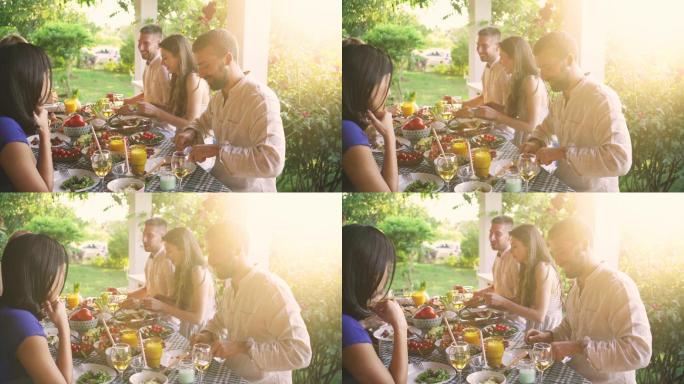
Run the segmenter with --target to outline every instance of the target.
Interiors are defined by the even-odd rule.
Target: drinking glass
[[[525,185],[524,192],[529,192],[529,181],[535,177],[539,171],[539,166],[535,155],[528,153],[523,153],[519,156],[517,165],[520,177],[525,181]]]
[[[527,358],[523,358],[518,362],[517,366],[519,374],[518,379],[521,384],[534,384],[536,379],[535,370],[535,364],[531,359]]]
[[[460,341],[456,341],[451,344],[447,349],[447,356],[448,354],[450,364],[458,371],[459,375],[459,384],[462,379],[462,371],[468,363],[470,357],[469,350],[469,346],[466,342]]]
[[[203,383],[204,373],[208,368],[210,364],[212,359],[211,350],[211,346],[207,344],[202,343],[198,343],[193,345],[192,352],[192,357],[195,367],[200,373],[200,384]]]
[[[91,164],[94,171],[96,175],[100,178],[100,182],[103,183],[104,177],[111,171],[112,167],[112,161],[110,151],[106,150],[96,151],[91,157]]]
[[[445,154],[438,156],[434,161],[435,166],[437,173],[448,185],[453,178],[458,168],[457,157],[455,154],[449,153],[445,153]]]
[[[182,192],[182,179],[190,173],[190,166],[189,162],[188,157],[183,151],[177,151],[172,154],[171,164],[172,170],[175,176],[179,179],[179,183],[178,190]]]
[[[123,376],[123,372],[127,369],[130,363],[132,357],[131,356],[130,346],[127,344],[120,343],[114,345],[111,350],[111,356],[112,364],[116,370],[119,375]]]
[[[502,361],[505,348],[504,341],[502,337],[495,336],[493,337],[489,337],[484,340],[485,355],[487,364],[490,368],[497,369],[502,367]]]
[[[227,328],[223,328],[218,335],[218,340],[220,344],[224,347],[226,347],[228,343],[229,339],[229,335],[228,330]],[[225,359],[220,357],[214,356],[214,360],[222,364],[224,363]]]
[[[536,369],[540,372],[540,382],[543,382],[543,377],[544,371],[550,367],[552,363],[552,358],[551,345],[547,343],[535,343],[533,347],[532,353],[534,360]]]

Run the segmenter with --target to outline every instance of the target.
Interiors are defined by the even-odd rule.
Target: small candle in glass
[[[176,188],[176,178],[174,174],[170,171],[168,169],[164,169],[159,172],[160,184],[160,189],[163,191],[174,191]]]
[[[194,364],[191,359],[184,359],[179,363],[178,368],[178,380],[180,384],[190,384],[194,383],[195,379],[195,373]]]
[[[518,379],[521,384],[534,384],[536,377],[536,372],[535,368],[534,363],[531,359],[527,358],[520,360],[517,365],[519,371],[519,375]]]

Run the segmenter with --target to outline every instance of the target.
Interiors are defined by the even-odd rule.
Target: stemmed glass
[[[172,154],[171,164],[172,170],[174,174],[179,180],[179,185],[178,190],[182,192],[182,179],[190,173],[190,166],[189,162],[188,157],[183,151],[177,151]]]
[[[448,347],[446,351],[449,358],[450,364],[458,371],[459,375],[459,384],[462,379],[462,372],[468,363],[470,357],[469,350],[469,346],[466,342],[460,341],[455,341]]]
[[[457,155],[450,153],[446,153],[438,156],[434,161],[435,167],[438,175],[444,180],[448,187],[450,182],[453,178],[458,168]]]
[[[112,163],[111,154],[109,150],[103,150],[101,151],[96,151],[91,157],[91,164],[94,171],[96,175],[100,178],[100,182],[103,183],[104,177],[111,171],[112,167]]]
[[[226,347],[229,341],[229,333],[227,328],[223,328],[218,335],[218,340],[220,344],[224,347]],[[221,358],[217,356],[214,356],[214,360],[222,364],[225,362],[225,358]]]
[[[550,367],[552,363],[552,359],[551,345],[547,343],[534,343],[532,353],[534,359],[536,370],[540,371],[541,375],[540,382],[543,382],[543,377],[544,371]]]
[[[200,384],[203,383],[204,373],[208,368],[210,364],[212,359],[211,350],[211,346],[207,344],[201,343],[193,345],[192,352],[192,357],[195,367],[200,373]]]
[[[529,192],[529,181],[537,175],[539,171],[539,166],[535,155],[528,153],[523,153],[519,156],[517,164],[520,176],[525,182],[525,187],[524,192]]]
[[[123,372],[127,369],[130,363],[132,358],[130,350],[130,345],[121,343],[113,346],[111,350],[111,357],[112,363],[118,374],[119,375],[123,376]]]

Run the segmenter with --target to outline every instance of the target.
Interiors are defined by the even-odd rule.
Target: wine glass
[[[101,151],[96,151],[91,157],[91,164],[94,171],[96,175],[100,178],[100,182],[103,183],[104,177],[111,171],[112,167],[112,163],[111,154],[109,150],[103,150]]]
[[[470,357],[469,350],[469,346],[466,342],[460,341],[454,341],[447,349],[447,356],[448,354],[450,364],[458,371],[459,375],[459,384],[462,379],[462,371],[468,363]]]
[[[540,371],[541,375],[540,382],[543,382],[543,377],[544,371],[550,367],[552,363],[552,358],[551,345],[547,343],[534,343],[532,353],[534,359],[536,370]]]
[[[123,376],[123,372],[127,369],[130,363],[132,358],[129,344],[119,343],[113,346],[111,350],[111,358],[112,364],[116,370],[118,374]]]
[[[211,350],[211,346],[207,344],[202,343],[198,343],[193,345],[192,352],[192,358],[196,368],[200,374],[200,384],[203,382],[204,373],[208,368],[210,364],[212,359]]]
[[[434,161],[435,167],[438,175],[445,181],[448,187],[450,182],[455,174],[458,168],[457,155],[450,153],[445,153],[437,157]]]
[[[174,174],[179,180],[179,185],[178,190],[182,192],[182,179],[190,173],[190,167],[188,158],[184,151],[177,151],[172,154],[171,164],[172,170]]]
[[[224,347],[226,347],[229,341],[229,333],[227,328],[223,328],[218,335],[218,340],[220,344]],[[219,356],[214,356],[214,360],[222,364],[225,362],[225,358],[217,357]]]
[[[525,187],[524,192],[529,192],[529,181],[535,177],[539,171],[539,166],[535,155],[528,153],[523,153],[519,156],[517,165],[520,176],[525,182]]]

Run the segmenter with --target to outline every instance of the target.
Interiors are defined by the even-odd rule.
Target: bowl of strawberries
[[[416,166],[420,164],[423,160],[423,153],[416,151],[398,151],[397,154],[397,162],[399,166]]]
[[[416,354],[425,357],[429,356],[433,352],[435,348],[435,340],[428,338],[424,339],[412,339],[407,341],[408,352],[412,354]]]
[[[72,342],[71,347],[72,355],[79,357],[83,359],[87,359],[94,350],[94,346],[91,342],[87,341],[80,341],[78,342]]]

